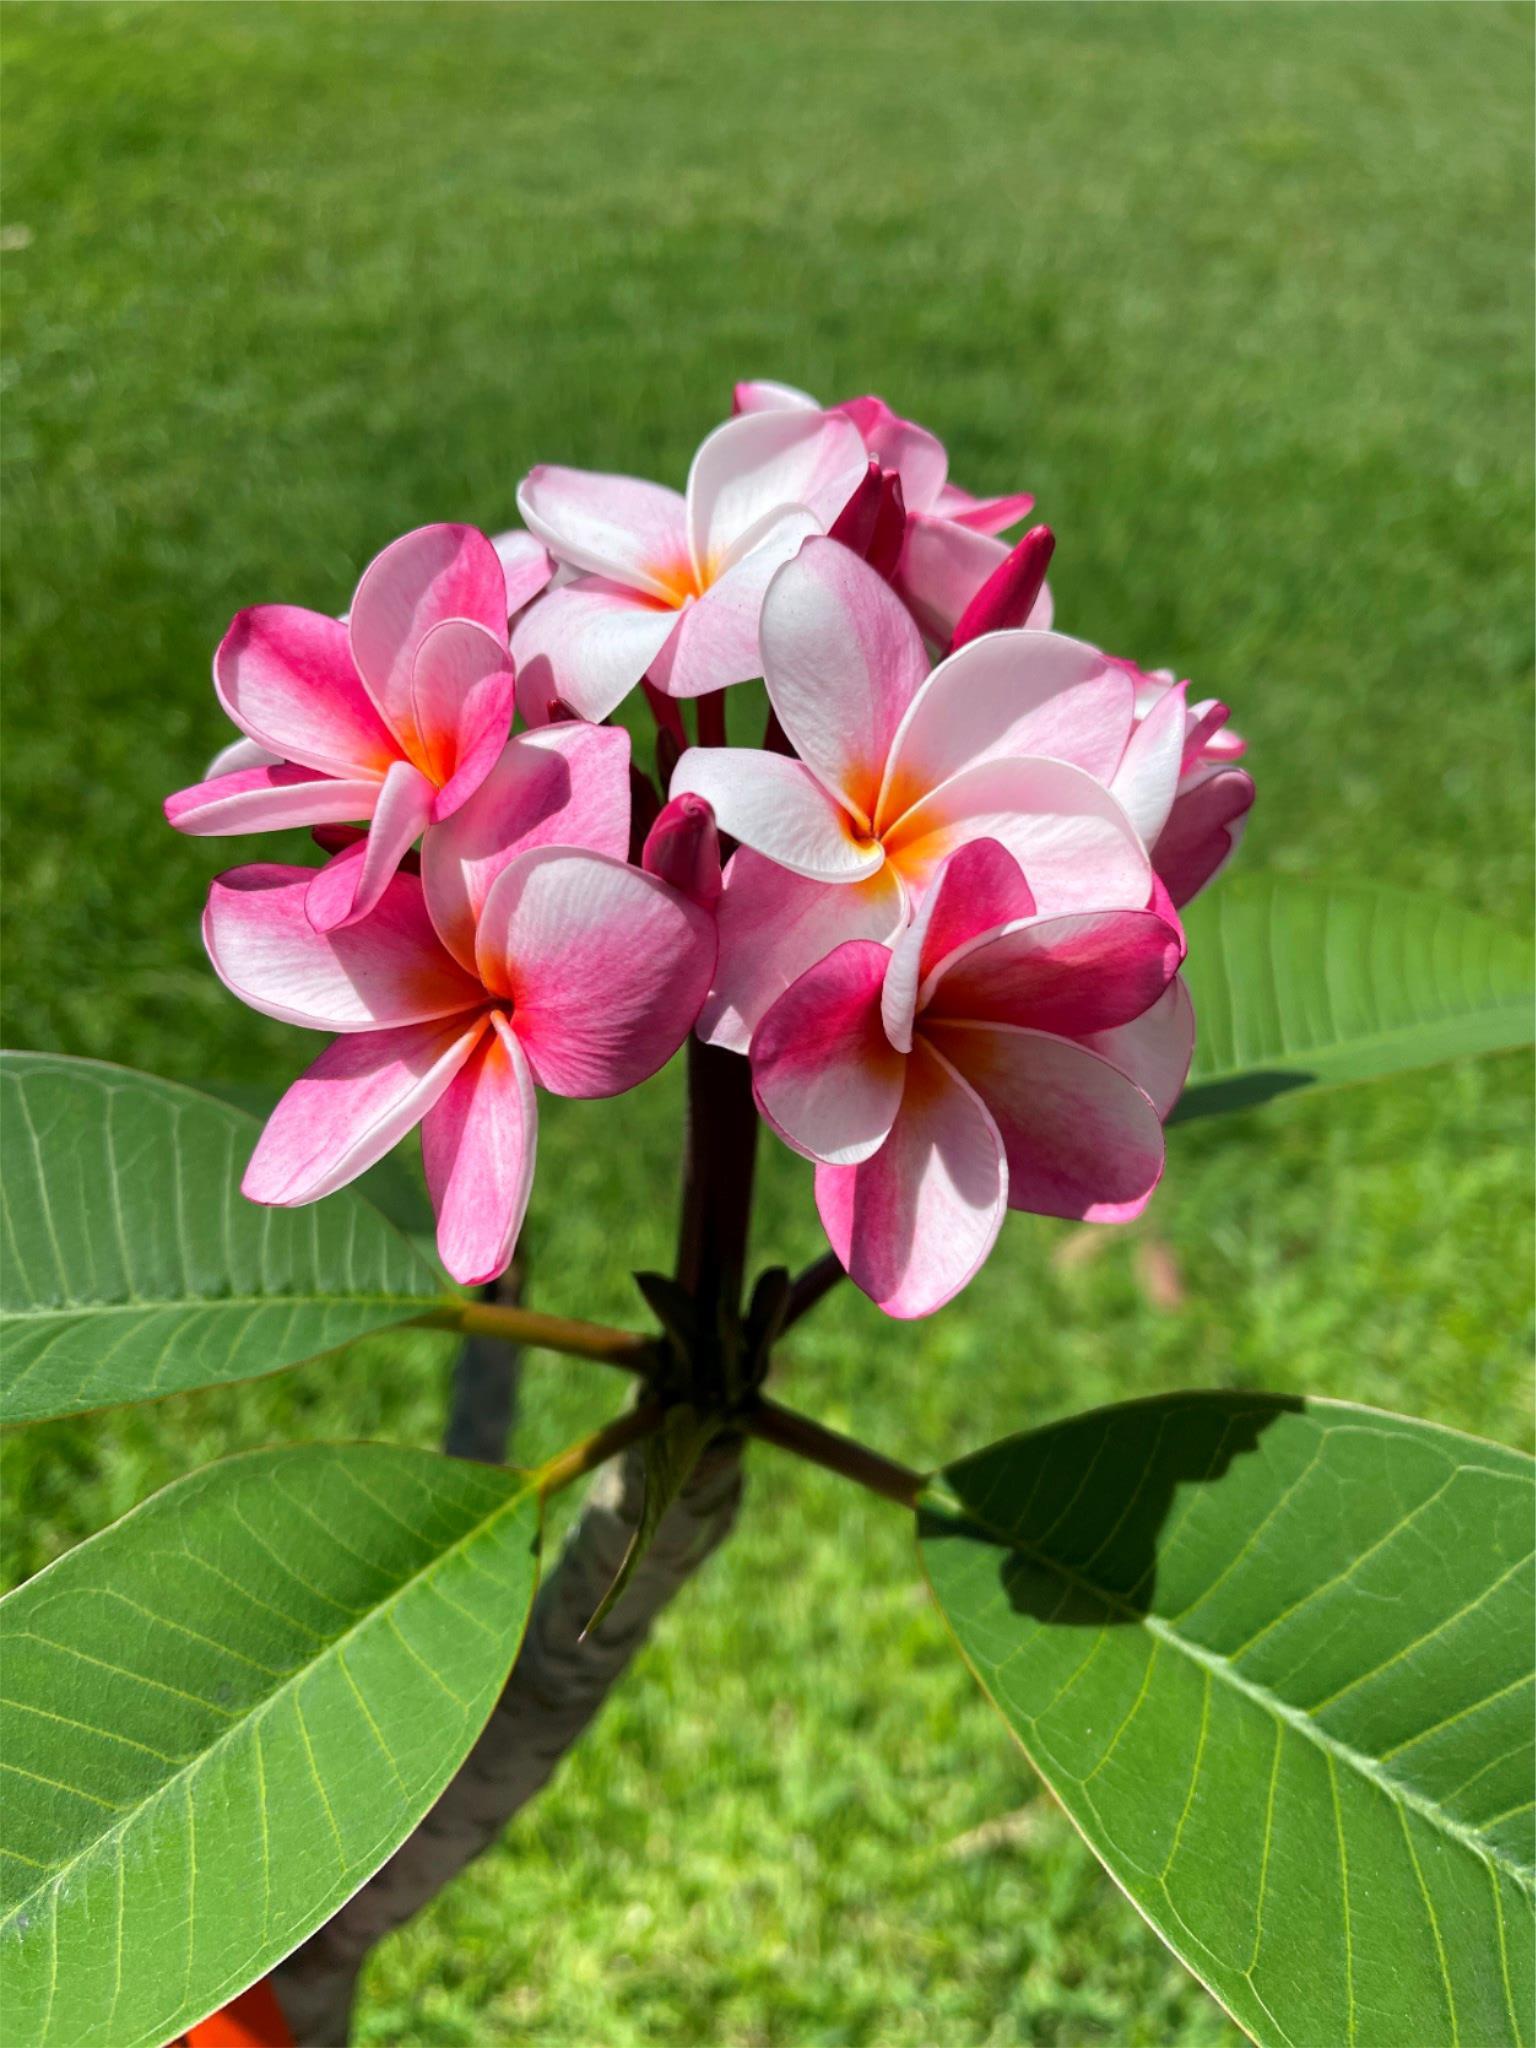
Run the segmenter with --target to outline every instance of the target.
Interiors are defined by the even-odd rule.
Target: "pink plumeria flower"
[[[166,818],[184,833],[212,835],[369,821],[368,833],[313,876],[305,901],[316,930],[332,930],[361,919],[377,904],[406,851],[428,826],[451,817],[483,783],[507,742],[513,711],[513,672],[507,645],[508,612],[548,582],[553,566],[536,542],[515,551],[513,586],[492,544],[473,527],[442,524],[417,529],[388,546],[364,571],[345,622],[288,605],[262,605],[237,613],[214,658],[214,684],[224,709],[246,737],[216,759],[206,780],[167,799]]]
[[[1177,971],[1183,950],[1177,929],[1153,911],[1120,908],[1041,917],[1020,868],[996,841],[980,840],[957,851],[894,950],[862,939],[843,944],[797,979],[764,1016],[750,1044],[754,1089],[763,1114],[793,1148],[816,1161],[815,1199],[831,1245],[856,1284],[891,1316],[918,1317],[940,1308],[974,1276],[996,1241],[1006,1208],[1101,1222],[1128,1221],[1146,1205],[1163,1171],[1163,1122],[1183,1086],[1193,1045],[1193,1015]]]
[[[894,413],[882,399],[864,395],[824,410],[811,395],[785,384],[756,380],[735,385],[734,402],[738,416],[784,411],[848,417],[856,424],[869,455],[900,477],[908,525],[894,585],[932,644],[947,649],[966,608],[1008,557],[1009,547],[997,537],[1028,514],[1035,500],[1027,492],[978,499],[949,481],[947,449],[931,431]],[[1042,586],[1026,624],[1042,630],[1052,624],[1051,594]]]
[[[1213,880],[1237,851],[1256,792],[1251,775],[1234,765],[1246,752],[1246,742],[1228,726],[1228,706],[1214,698],[1187,705],[1185,741],[1175,798],[1167,820],[1152,849],[1153,863],[1175,906],[1182,907]],[[1130,660],[1115,663],[1131,677],[1135,688],[1137,720],[1148,718],[1172,689],[1188,691],[1188,683],[1177,683],[1172,670],[1144,671]]]
[[[561,564],[562,578],[517,624],[512,642],[519,675],[519,705],[530,724],[543,724],[552,697],[591,721],[604,719],[644,677],[670,697],[693,697],[760,676],[758,621],[763,593],[771,576],[809,534],[825,531],[864,477],[868,462],[857,429],[846,418],[782,414],[729,421],[708,436],[693,459],[685,494],[632,478],[541,465],[530,472],[518,491],[519,510],[527,526]]]
[[[699,1029],[709,1040],[742,1052],[766,1007],[808,966],[845,939],[892,942],[948,854],[970,839],[997,838],[1025,868],[1042,912],[1145,908],[1155,888],[1146,847],[1163,827],[1178,781],[1185,723],[1181,691],[1136,725],[1132,680],[1084,643],[1031,629],[976,639],[932,669],[912,616],[873,570],[831,539],[815,538],[774,577],[763,607],[761,637],[767,689],[780,725],[799,758],[744,749],[690,749],[671,779],[671,795],[701,795],[713,806],[720,830],[742,843],[728,867],[720,908],[720,965]]]
[[[205,944],[220,979],[250,1007],[288,1022],[338,1035],[275,1108],[242,1181],[249,1199],[285,1207],[312,1202],[353,1180],[419,1123],[443,1264],[460,1283],[479,1284],[506,1269],[526,1207],[536,1155],[536,1087],[573,1098],[615,1095],[654,1074],[686,1037],[708,985],[716,947],[710,914],[655,876],[624,863],[629,828],[628,737],[622,731],[569,723],[512,739],[476,792],[424,841],[420,874],[402,868],[387,881],[368,920],[318,932],[306,912],[312,870],[268,864],[237,869],[213,882],[204,921]]]

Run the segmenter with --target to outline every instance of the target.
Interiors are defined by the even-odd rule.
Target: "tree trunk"
[[[276,1970],[272,1981],[295,2038],[303,2048],[341,2048],[346,2041],[357,1977],[371,1946],[412,1916],[493,1841],[513,1816],[549,1780],[563,1756],[589,1724],[647,1636],[655,1618],[728,1533],[736,1516],[742,1485],[740,1439],[724,1438],[711,1446],[672,1507],[614,1609],[585,1641],[580,1637],[624,1556],[642,1508],[644,1459],[637,1448],[598,1475],[558,1563],[539,1591],[523,1647],[490,1721],[455,1778],[411,1837],[340,1912]]]

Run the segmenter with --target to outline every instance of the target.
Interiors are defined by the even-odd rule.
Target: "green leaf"
[[[590,1635],[613,1609],[652,1543],[662,1520],[686,1484],[705,1449],[720,1429],[718,1419],[700,1415],[690,1404],[679,1402],[667,1408],[659,1427],[642,1441],[643,1491],[640,1516],[615,1576],[581,1635]]]
[[[1520,1454],[1433,1426],[1341,1403],[1225,1393],[1178,1395],[1107,1408],[994,1446],[940,1474],[919,1511],[920,1546],[931,1583],[968,1663],[1090,1845],[1164,1940],[1265,2048],[1488,2048],[1520,2043],[1532,2008],[1532,1463]]]
[[[1526,1045],[1531,1041],[1536,967],[1528,938],[1458,906],[1386,888],[1259,876],[1221,881],[1186,912],[1189,952],[1185,971],[1197,1018],[1197,1043],[1190,1083],[1170,1122],[1249,1107],[1297,1087],[1367,1080],[1450,1059]]]
[[[0,1054],[0,1126],[4,1133],[4,1230],[0,1253],[0,1327],[5,1359],[0,1421],[25,1421],[269,1373],[414,1317],[446,1293],[436,1276],[384,1218],[352,1188],[298,1211],[261,1208],[242,1197],[238,1186],[259,1128],[249,1116],[181,1086],[98,1062],[24,1053]]]
[[[266,1972],[342,1904],[410,1832],[470,1748],[504,1682],[525,1625],[536,1581],[539,1501],[528,1476],[395,1447],[360,1445],[278,1449],[233,1458],[176,1483],[0,1602],[0,1648],[7,1701],[3,1769],[8,1789],[0,1829],[0,1973],[7,2042],[17,2048],[155,2048]]]

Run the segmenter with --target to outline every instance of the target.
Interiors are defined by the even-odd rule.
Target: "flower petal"
[[[863,938],[888,943],[895,938],[907,914],[901,885],[887,866],[862,883],[834,884],[802,878],[743,846],[728,863],[717,911],[719,955],[713,987],[699,1017],[699,1035],[706,1041],[744,1054],[759,1020],[777,997],[809,967],[844,941]]]
[[[505,581],[496,551],[485,535],[470,526],[441,523],[418,528],[391,543],[368,565],[355,592],[348,627],[355,666],[372,700],[404,747],[416,755],[418,746],[411,696],[412,675],[420,642],[440,622],[452,618],[471,620],[504,641],[508,616]]]
[[[923,1033],[970,1083],[990,1111],[1007,1150],[1008,1206],[1032,1213],[1094,1221],[1126,1220],[1146,1205],[1163,1171],[1163,1129],[1151,1100],[1118,1066],[1068,1039],[1012,1026],[930,1023],[925,1019]]]
[[[796,751],[820,780],[866,819],[872,819],[889,748],[929,671],[926,653],[910,614],[879,575],[843,545],[829,539],[810,539],[773,579],[762,609],[763,672],[774,711]]]
[[[242,1192],[253,1202],[294,1207],[337,1191],[379,1160],[425,1116],[464,1065],[486,1028],[483,1015],[336,1038],[284,1094],[266,1125],[242,1181]]]
[[[537,1144],[537,1104],[527,1060],[501,1012],[492,1012],[492,1026],[423,1122],[423,1164],[436,1211],[438,1253],[451,1276],[462,1285],[482,1285],[504,1272],[510,1261],[525,1213],[533,1178]]]
[[[753,1090],[761,1113],[792,1148],[806,1156],[829,1164],[852,1165],[870,1157],[886,1141],[901,1102],[906,1059],[889,1041],[881,1024],[881,990],[891,955],[884,946],[860,939],[841,945],[806,971],[773,1003],[751,1037]]]
[[[1129,678],[1089,644],[1055,633],[1017,630],[979,637],[939,663],[914,698],[893,743],[876,819],[882,830],[943,781],[980,761],[1028,754],[1067,761],[1107,784],[1122,758],[1133,727],[1135,690]]]
[[[370,816],[382,785],[374,779],[339,779],[308,769],[284,765],[273,767],[249,767],[222,774],[169,796],[163,805],[167,821],[178,830],[196,836],[215,836],[362,820]]]
[[[1080,769],[1053,759],[990,759],[950,777],[885,834],[885,849],[910,889],[919,893],[928,886],[942,861],[959,846],[975,838],[997,839],[1021,866],[1042,914],[1085,909],[1145,907],[1153,883],[1147,853],[1120,805],[1103,785]]]
[[[818,401],[797,387],[769,380],[739,381],[733,388],[733,413],[738,414],[770,410],[784,410],[821,411]]]
[[[792,408],[738,415],[714,430],[699,447],[690,470],[687,493],[689,545],[700,580],[707,582],[746,534],[769,516],[795,506],[809,511],[823,529],[830,524],[866,471],[867,461],[862,440],[852,422],[839,415]]]
[[[278,758],[344,778],[383,774],[401,750],[359,681],[349,648],[347,629],[336,620],[291,605],[262,605],[237,613],[214,658],[214,684],[222,706],[242,732]]]
[[[909,516],[906,541],[896,581],[897,592],[909,607],[926,637],[947,648],[960,618],[973,596],[1008,557],[1009,549],[1002,541],[947,520],[916,512]]]
[[[219,979],[250,1007],[280,1020],[316,1029],[352,1033],[446,1017],[484,1003],[484,990],[445,953],[428,917],[419,877],[397,874],[367,922],[322,935],[312,927],[304,903],[314,872],[309,868],[260,864],[229,871],[212,882],[203,923],[204,941]]]
[[[476,922],[494,881],[513,859],[535,847],[552,844],[587,849],[622,859],[628,850],[630,813],[629,734],[622,729],[567,722],[513,737],[475,794],[449,819],[432,827],[423,842],[422,869],[430,913],[444,944],[467,969],[474,971]]]
[[[676,605],[692,580],[685,499],[675,491],[642,479],[542,464],[529,472],[518,489],[518,508],[527,526],[560,562]]]
[[[796,508],[772,517],[749,537],[751,543],[680,616],[675,633],[651,668],[651,681],[672,698],[689,698],[762,675],[764,662],[760,647],[760,621],[766,589],[807,538],[821,531],[813,517],[802,509]]]
[[[1034,919],[969,939],[930,969],[923,1028],[934,1018],[1015,1024],[1072,1037],[1113,1029],[1141,1016],[1160,999],[1178,970],[1183,953],[1178,930],[1150,911],[1118,910]]]
[[[1175,978],[1158,1002],[1130,1024],[1086,1036],[1082,1042],[1116,1066],[1150,1097],[1160,1118],[1166,1120],[1182,1092],[1192,1058],[1196,1029],[1193,1007],[1181,976]]]
[[[554,563],[547,550],[537,537],[521,529],[512,529],[490,538],[503,572],[508,617],[514,616],[535,598],[548,584],[554,573]]]
[[[999,1131],[970,1085],[921,1038],[906,1061],[901,1109],[884,1147],[859,1166],[819,1166],[815,1178],[817,1206],[832,1247],[857,1285],[889,1315],[906,1319],[930,1314],[958,1293],[977,1272],[997,1240],[1008,1198],[1008,1168]]]
[[[506,743],[512,723],[514,690],[512,660],[504,639],[467,620],[450,619],[433,628],[419,644],[411,680],[412,714],[423,748],[422,764],[439,787],[434,816],[440,819],[450,816],[484,779]]]
[[[898,416],[883,400],[872,396],[848,400],[833,409],[850,417],[860,431],[865,447],[883,468],[900,476],[906,506],[914,513],[930,512],[946,486],[948,467],[947,451],[935,435],[916,423]]]
[[[207,781],[248,768],[282,765],[280,757],[252,740],[241,737],[218,751],[205,769],[203,780]]]
[[[879,843],[858,837],[854,820],[803,762],[758,749],[692,748],[683,754],[671,779],[669,795],[697,794],[713,806],[719,829],[794,872],[821,881],[854,882],[878,872],[885,859]]]
[[[603,855],[548,846],[520,856],[496,878],[479,919],[476,954],[487,986],[511,999],[512,1025],[540,1085],[557,1094],[580,1097],[611,1096],[636,1085],[663,1066],[690,1032],[709,985],[715,957],[714,921],[707,913],[654,877]]]
[[[437,792],[432,782],[408,761],[397,761],[390,769],[380,790],[366,839],[341,853],[317,873],[306,898],[307,915],[317,931],[328,932],[363,919],[372,911],[409,849],[429,824]]]
[[[1165,693],[1131,733],[1122,761],[1110,780],[1110,786],[1148,847],[1155,842],[1167,820],[1178,786],[1183,758],[1186,721],[1184,684],[1178,684]]]
[[[979,498],[947,482],[934,504],[924,509],[936,517],[954,522],[975,532],[987,535],[996,535],[1022,520],[1034,507],[1034,497],[1026,492],[990,498]]]
[[[1211,768],[1193,778],[1180,789],[1154,850],[1154,863],[1176,906],[1185,905],[1216,876],[1237,849],[1255,793],[1253,779],[1243,769]]]
[[[963,846],[950,857],[895,944],[882,998],[883,1024],[892,1044],[904,1052],[910,1049],[916,1011],[936,967],[973,938],[1035,913],[1035,901],[1017,861],[997,841],[979,838]]]
[[[548,721],[550,703],[557,696],[586,720],[606,719],[659,658],[683,616],[677,610],[600,577],[584,577],[546,593],[516,622],[511,639],[516,670],[518,707],[527,723],[540,726]]]

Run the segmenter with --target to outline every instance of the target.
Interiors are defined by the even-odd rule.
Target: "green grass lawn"
[[[244,848],[174,839],[157,807],[223,740],[207,663],[230,612],[264,598],[340,608],[363,561],[398,531],[436,517],[508,524],[518,475],[539,458],[680,479],[738,375],[781,376],[831,397],[872,388],[939,429],[972,489],[1031,487],[1058,534],[1057,613],[1065,628],[1178,669],[1231,703],[1261,787],[1244,863],[1423,885],[1520,924],[1529,917],[1531,527],[1530,12],[1491,6],[40,7],[5,8],[4,314],[8,1043],[102,1056],[181,1077],[281,1081],[315,1046],[224,995],[196,939],[203,883]],[[899,1513],[764,1450],[738,1537],[669,1616],[587,1744],[499,1846],[373,1961],[359,2025],[368,2043],[877,2048],[1235,2044],[1237,2035],[1100,1874],[960,1667],[922,1593]],[[1529,1067],[1510,1056],[1181,1130],[1150,1219],[1116,1235],[1012,1217],[995,1260],[959,1304],[925,1325],[890,1325],[848,1289],[794,1340],[783,1396],[920,1464],[1103,1399],[1195,1384],[1325,1390],[1528,1441]],[[228,1450],[331,1435],[432,1443],[451,1355],[445,1339],[376,1341],[273,1381],[16,1433],[6,1444],[8,1571],[23,1576],[178,1473]],[[548,1103],[529,1236],[539,1305],[632,1322],[629,1269],[667,1260],[679,1090],[675,1069],[620,1105]],[[540,1457],[615,1405],[599,1369],[531,1358],[517,1453]],[[768,1142],[758,1250],[795,1263],[818,1250],[807,1168]]]

